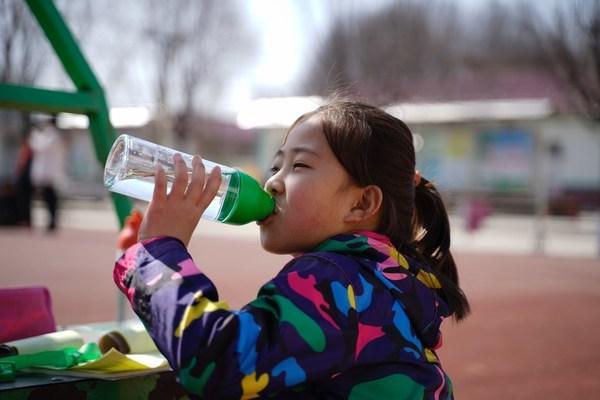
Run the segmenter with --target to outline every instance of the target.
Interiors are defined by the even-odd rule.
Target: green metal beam
[[[10,108],[28,111],[36,111],[50,113],[66,112],[84,114],[96,112],[102,102],[98,96],[84,92],[68,92],[49,90],[30,87],[7,84],[0,84],[0,107]]]
[[[94,114],[88,114],[89,128],[92,133],[92,137],[96,151],[97,158],[101,163],[103,167],[105,163],[112,145],[116,137],[113,128],[109,119],[109,112],[105,105],[101,105]],[[110,132],[110,135],[106,134],[97,134],[97,132]]]
[[[51,0],[26,0],[29,7],[49,41],[60,60],[65,70],[72,80],[78,90],[83,91],[96,91],[102,93],[102,88],[85,58],[72,34],[65,23],[61,15]]]
[[[87,115],[97,158],[99,162],[103,166],[116,135],[109,118],[109,113],[105,98],[103,89],[86,60],[78,45],[52,0],[26,0],[31,11],[41,27],[68,75],[76,86],[78,92],[73,93],[24,87],[17,88],[13,85],[0,85],[0,106],[4,106],[33,111],[60,112],[73,112]],[[126,217],[131,213],[132,201],[123,196],[111,194],[118,218],[122,227]]]
[[[77,43],[52,0],[26,0],[27,4],[46,36],[67,73],[77,88],[76,92],[57,91],[9,84],[0,84],[0,107],[12,108],[27,111],[45,112],[49,113],[68,112],[87,115],[96,155],[99,162],[103,166],[116,135],[109,118],[109,113],[103,89],[86,60]],[[131,200],[123,196],[111,194],[118,218],[122,226],[132,207]]]

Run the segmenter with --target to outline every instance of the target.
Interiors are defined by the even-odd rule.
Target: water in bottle
[[[120,135],[114,143],[107,159],[104,172],[104,184],[110,191],[145,201],[151,201],[154,185],[154,177],[157,165],[161,165],[167,175],[167,191],[170,191],[175,175],[173,155],[179,153],[187,165],[191,178],[192,156],[151,142],[128,135]],[[221,184],[217,194],[202,216],[205,219],[239,225],[265,218],[273,212],[274,206],[274,201],[270,195],[261,188],[258,182],[248,175],[239,170],[215,163],[207,160],[202,160],[207,174],[216,166],[220,166],[222,177]]]

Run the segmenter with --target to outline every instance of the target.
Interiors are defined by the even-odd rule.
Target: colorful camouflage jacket
[[[440,323],[449,315],[448,307],[438,294],[439,283],[426,266],[400,255],[386,237],[372,232],[336,236],[317,247],[315,251],[293,258],[276,277],[262,287],[254,300],[239,310],[231,310],[221,301],[211,280],[198,269],[183,244],[176,239],[165,237],[151,239],[132,246],[116,263],[114,277],[117,286],[126,294],[134,309],[192,398],[223,399],[254,398],[435,399],[453,398],[450,381],[443,371],[434,350],[441,345]]]

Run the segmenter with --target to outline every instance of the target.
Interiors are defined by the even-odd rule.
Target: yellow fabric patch
[[[250,399],[258,397],[258,393],[264,389],[268,385],[269,381],[269,376],[267,373],[263,373],[257,380],[256,377],[256,371],[251,374],[247,375],[243,378],[241,383],[243,392],[242,399]]]
[[[426,272],[424,270],[420,270],[417,276],[417,280],[418,279],[429,288],[440,289],[441,285],[437,279],[432,273]]]
[[[436,363],[439,361],[437,357],[434,352],[427,348],[425,348],[424,351],[427,361],[431,363]]]
[[[354,309],[356,309],[356,303],[354,291],[352,286],[350,285],[349,285],[347,290],[348,298],[350,306]]]
[[[409,270],[409,266],[408,262],[404,256],[397,251],[394,247],[390,247],[390,257],[398,262],[398,264],[402,267]]]
[[[174,333],[176,337],[181,337],[185,329],[195,320],[201,317],[206,312],[212,312],[220,309],[225,310],[229,309],[227,303],[219,301],[220,302],[213,302],[203,297],[202,291],[199,291],[194,294],[194,298],[191,304],[188,305],[185,310],[182,318],[177,328]]]

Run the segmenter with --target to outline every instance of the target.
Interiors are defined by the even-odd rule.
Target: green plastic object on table
[[[0,381],[11,381],[15,379],[16,372],[23,369],[41,367],[56,369],[67,369],[81,363],[92,361],[99,359],[102,355],[98,346],[96,343],[87,343],[80,348],[68,347],[59,350],[39,352],[33,354],[17,355],[0,358]]]

